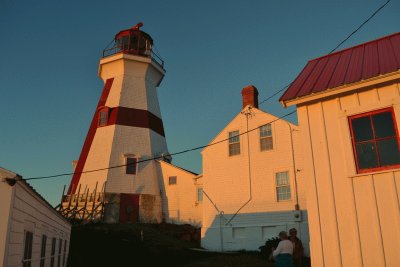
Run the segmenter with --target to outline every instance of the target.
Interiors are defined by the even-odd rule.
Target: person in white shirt
[[[293,248],[293,244],[289,239],[288,241],[288,237],[287,232],[283,231],[279,233],[279,237],[281,240],[279,243],[277,248],[273,250],[273,256],[275,259],[276,267],[293,267],[293,257],[292,257],[294,246]]]

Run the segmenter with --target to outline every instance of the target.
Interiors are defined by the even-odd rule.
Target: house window
[[[51,256],[50,265],[52,267],[54,267],[55,259],[56,242],[56,238],[52,238]]]
[[[98,126],[106,126],[108,122],[108,118],[109,110],[108,108],[104,108],[99,111],[99,117]]]
[[[40,267],[44,267],[45,265],[46,249],[47,237],[46,235],[42,235],[41,247],[40,262]]]
[[[134,174],[134,176],[137,172],[137,158],[131,157],[127,157],[126,160],[126,174]]]
[[[399,135],[396,127],[394,114],[392,108],[388,108],[372,112],[356,115],[349,118],[352,142],[356,165],[358,174],[366,172],[400,167]]]
[[[261,151],[273,150],[273,146],[272,131],[271,124],[267,124],[260,127],[260,147]]]
[[[240,144],[239,131],[232,131],[230,132],[229,133],[229,156],[239,155],[240,153]]]
[[[64,246],[63,261],[63,266],[65,266],[66,255],[67,241],[68,240],[64,240]]]
[[[291,198],[291,191],[289,181],[289,175],[287,171],[285,172],[280,172],[276,173],[276,185],[277,201],[281,201],[290,200]]]
[[[177,184],[177,176],[170,176],[168,182],[169,185],[173,185]]]
[[[60,237],[59,241],[58,252],[57,262],[58,262],[57,266],[60,267],[61,265],[61,260],[62,244],[62,240]]]
[[[199,187],[201,188],[197,188],[197,202],[201,203],[203,200],[203,188]]]
[[[31,266],[32,254],[33,234],[33,232],[27,231],[25,231],[24,249],[23,266],[24,267],[29,267]]]

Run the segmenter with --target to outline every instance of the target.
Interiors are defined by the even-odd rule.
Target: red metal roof
[[[399,70],[400,68],[400,32],[388,36],[336,52],[309,61],[302,71],[292,83],[282,96],[279,101],[286,101],[316,93],[347,84],[349,84]]]

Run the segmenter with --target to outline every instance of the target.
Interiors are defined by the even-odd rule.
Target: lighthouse
[[[127,212],[134,217],[140,213],[147,214],[149,220],[161,221],[161,214],[160,177],[162,177],[153,158],[160,157],[167,161],[171,161],[167,147],[162,119],[158,101],[157,90],[165,74],[164,63],[152,50],[153,40],[150,35],[139,29],[144,24],[140,23],[135,26],[117,33],[111,45],[105,49],[99,64],[98,75],[105,83],[79,157],[75,167],[75,171],[68,190],[67,195],[77,194],[94,193],[102,191],[108,196],[109,209],[114,209],[118,214],[112,213],[116,222]],[[113,202],[115,198],[119,200]]]

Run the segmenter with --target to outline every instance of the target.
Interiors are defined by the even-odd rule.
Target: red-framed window
[[[393,110],[393,108],[386,108],[370,112],[356,115],[349,117],[349,121],[354,155],[357,169],[357,173],[363,173],[395,168],[400,168],[400,156],[399,135]]]
[[[98,117],[98,127],[107,126],[109,117],[109,108],[107,107],[102,107],[98,112],[99,116]]]

